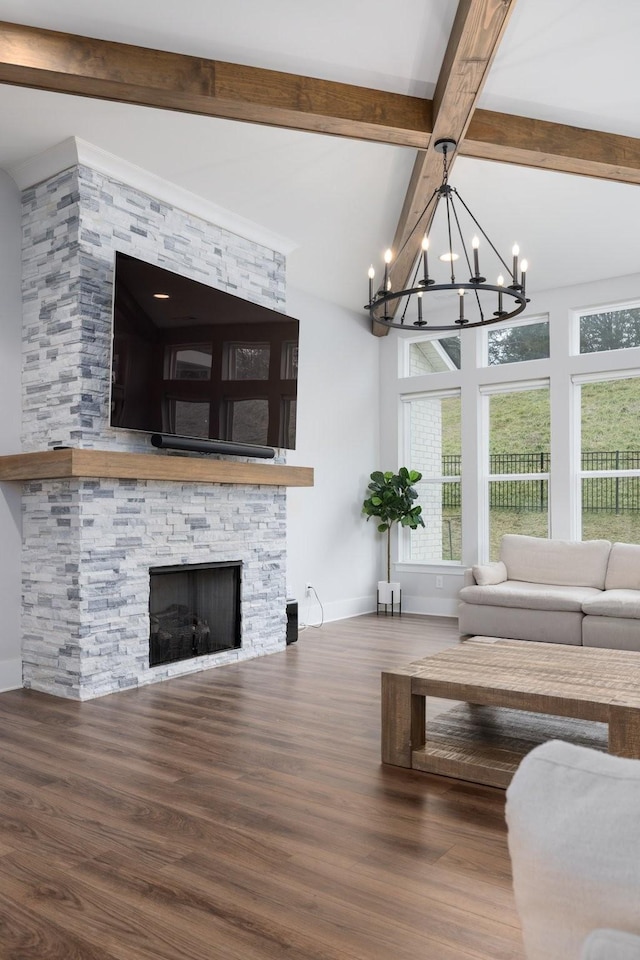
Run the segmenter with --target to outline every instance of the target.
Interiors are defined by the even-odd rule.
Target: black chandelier
[[[432,226],[439,209],[445,211],[444,228],[447,247],[438,259],[449,265],[448,282],[438,282],[429,272],[429,236],[425,233],[411,285],[399,291],[392,289],[389,271],[393,256],[391,249],[386,250],[383,283],[374,293],[374,266],[369,267],[369,302],[364,306],[374,321],[390,328],[407,329],[413,328],[452,332],[484,326],[511,319],[522,313],[528,302],[525,289],[527,260],[519,260],[519,247],[513,246],[511,267],[502,257],[456,189],[448,183],[448,153],[456,148],[456,141],[446,137],[436,141],[433,148],[443,156],[443,176],[441,185],[435,189],[398,254],[402,252],[433,204]],[[489,283],[480,272],[480,239],[476,233],[471,242],[471,258],[462,230],[470,221],[489,246],[498,276],[495,283]],[[450,294],[451,320],[435,326],[424,317],[424,296],[441,292],[443,301]],[[461,258],[454,245],[462,251],[462,264],[469,276],[468,282],[455,279],[455,262]]]

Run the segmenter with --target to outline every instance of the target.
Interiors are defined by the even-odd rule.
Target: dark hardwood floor
[[[78,704],[23,690],[0,695],[0,957],[4,960],[276,960],[520,960],[524,957],[511,890],[502,791],[380,765],[380,672],[458,642],[455,621],[406,615],[401,618],[365,616],[302,632],[299,642],[280,654]]]

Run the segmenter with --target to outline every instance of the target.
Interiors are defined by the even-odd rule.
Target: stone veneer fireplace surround
[[[285,486],[272,482],[210,482],[198,479],[140,479],[105,470],[106,477],[34,474],[23,486],[23,680],[26,687],[77,699],[86,699],[193,671],[286,649]],[[105,172],[78,162],[23,191],[23,307],[24,313],[23,450],[34,453],[61,446],[113,452],[115,458],[144,451],[148,458],[168,456],[151,450],[145,436],[109,428],[109,392],[112,270],[116,248],[227,290],[274,309],[284,310],[285,255],[196,217]],[[232,561],[242,562],[242,647],[156,667],[149,667],[149,571],[152,567]]]

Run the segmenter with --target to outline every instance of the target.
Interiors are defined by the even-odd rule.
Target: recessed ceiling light
[[[440,261],[445,262],[453,262],[459,259],[459,255],[454,252],[450,251],[444,253],[439,256]]]
[[[163,300],[170,299],[170,295],[166,293],[158,292],[159,293],[154,293],[153,296],[156,299]]]

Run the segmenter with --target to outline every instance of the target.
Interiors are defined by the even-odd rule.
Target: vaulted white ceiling
[[[0,167],[7,170],[74,134],[293,240],[297,247],[289,258],[289,283],[359,312],[366,296],[366,269],[391,242],[415,157],[415,150],[0,85]],[[296,0],[185,0],[178,5],[161,0],[56,0],[0,0],[0,19],[94,37],[242,63],[412,95],[432,97],[457,4],[456,0],[399,0],[393,5],[376,0],[328,0],[314,5]],[[630,0],[607,5],[598,0],[518,0],[479,103],[484,108],[640,138],[640,75],[635,47],[640,31],[640,5]],[[515,239],[530,262],[529,291],[640,272],[640,187],[459,157],[451,179],[493,239],[508,250]]]

